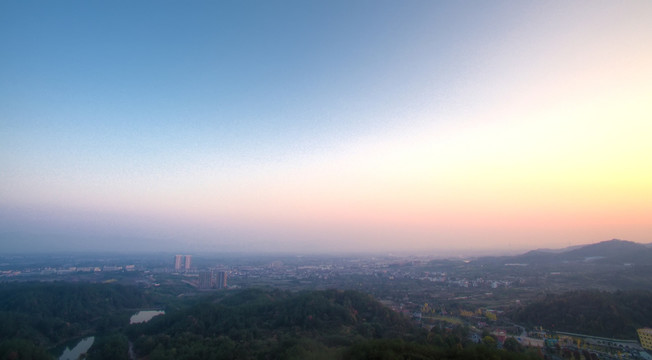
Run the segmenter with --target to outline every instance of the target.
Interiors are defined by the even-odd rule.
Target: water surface
[[[165,313],[164,311],[154,310],[143,310],[145,311],[140,311],[132,316],[131,316],[130,320],[130,324],[133,324],[146,322],[150,320],[155,316],[161,315]]]
[[[62,354],[58,359],[61,360],[78,360],[81,354],[86,353],[94,343],[94,336],[90,336],[82,339],[72,349],[66,346]]]

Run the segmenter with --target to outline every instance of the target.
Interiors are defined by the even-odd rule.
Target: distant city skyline
[[[593,2],[516,2],[347,1],[313,2],[195,2],[188,4],[164,1],[54,2],[37,0],[0,2],[0,168],[0,252],[131,251],[212,251],[327,253],[357,252],[450,253],[515,252],[538,248],[557,248],[618,238],[645,244],[652,240],[652,1]]]

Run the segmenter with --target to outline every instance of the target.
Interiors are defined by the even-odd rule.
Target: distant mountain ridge
[[[494,258],[488,258],[480,261],[485,261],[492,262],[499,261],[537,265],[553,264],[558,263],[588,263],[615,264],[652,265],[652,244],[643,244],[630,241],[615,239],[581,246],[575,246],[562,249],[539,249],[530,251],[520,255],[514,256]]]

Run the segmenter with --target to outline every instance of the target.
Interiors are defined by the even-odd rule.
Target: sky
[[[386,1],[382,0],[304,1],[4,1],[0,2],[0,252],[99,250],[106,251],[367,252],[391,252],[441,254],[557,248],[617,238],[651,244],[652,238],[652,1]]]

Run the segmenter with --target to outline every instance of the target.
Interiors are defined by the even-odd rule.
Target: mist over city
[[[16,1],[0,2],[0,359],[478,359],[615,360],[652,359],[652,44],[652,2],[648,1],[340,1]]]

